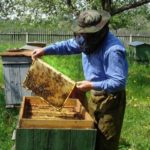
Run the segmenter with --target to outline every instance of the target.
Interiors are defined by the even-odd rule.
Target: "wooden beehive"
[[[1,59],[2,57],[3,71],[4,83],[5,87],[4,89],[5,93],[5,97],[6,107],[11,107],[22,104],[21,103],[23,95],[24,96],[28,96],[35,95],[30,91],[25,89],[22,85],[22,83],[30,66],[32,63],[31,54],[32,56],[32,50],[35,50],[33,49],[38,48],[46,46],[46,44],[45,43],[35,42],[30,42],[26,45],[20,48],[10,49],[0,53]]]
[[[30,150],[34,149],[39,150],[67,150],[65,149],[72,150],[94,150],[95,145],[96,131],[93,127],[94,123],[91,117],[85,109],[81,104],[78,99],[68,99],[64,105],[61,111],[51,106],[44,100],[40,97],[30,96],[32,97],[24,97],[23,100],[20,111],[19,118],[18,128],[16,130],[16,150]]]
[[[150,44],[138,41],[134,41],[134,42],[129,43],[129,48],[128,52],[130,59],[131,57],[134,61],[141,62],[145,62],[149,63],[150,61]]]
[[[75,82],[70,79],[50,66],[38,58],[31,66],[27,74],[24,84],[25,87],[31,90],[37,95],[42,97],[33,96],[27,97],[23,97],[23,101],[21,106],[18,126],[16,130],[16,150],[34,150],[32,149],[41,150],[82,150],[94,150],[95,146],[96,130],[92,127],[94,127],[94,122],[91,117],[86,110],[82,105],[78,99],[71,99],[70,96],[75,97],[78,93],[75,87]],[[81,96],[79,96],[79,97],[81,101]]]
[[[6,107],[11,107],[16,105],[20,105],[22,100],[22,96],[28,96],[32,95],[32,92],[22,87],[22,83],[29,68],[32,62],[31,57],[30,57],[32,52],[23,50],[24,51],[17,50],[19,51],[15,50],[13,51],[9,51],[0,53],[1,58],[2,57],[3,70],[3,74],[5,89],[4,87],[5,97]]]

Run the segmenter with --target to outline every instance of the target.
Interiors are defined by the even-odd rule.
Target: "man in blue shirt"
[[[43,55],[50,55],[55,54],[64,55],[77,54],[82,53],[82,62],[85,79],[86,80],[77,82],[77,89],[84,92],[91,91],[91,97],[85,106],[95,121],[95,126],[97,129],[97,134],[95,150],[117,150],[118,148],[119,139],[122,125],[125,107],[126,102],[126,98],[125,89],[127,77],[128,69],[126,58],[125,49],[121,42],[110,32],[108,27],[110,16],[106,11],[99,12],[95,10],[89,10],[81,12],[76,22],[73,26],[74,36],[76,36],[72,39],[52,44],[44,48],[34,50],[32,56],[32,60]]]

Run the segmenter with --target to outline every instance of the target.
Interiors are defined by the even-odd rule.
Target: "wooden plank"
[[[57,117],[54,121],[54,119],[49,120],[51,119],[47,120],[49,119],[46,120],[44,119],[21,119],[21,121],[19,126],[22,128],[93,128],[93,121],[91,120],[92,121],[88,120],[64,120],[59,118],[58,120]]]
[[[10,57],[6,56],[2,56],[2,63],[5,64],[31,64],[32,62],[32,61],[31,57],[22,56],[16,57],[18,56],[14,57],[16,56]]]
[[[5,93],[5,100],[7,105],[9,105],[13,104],[11,92],[10,79],[11,79],[10,74],[10,66],[8,65],[4,65],[3,70],[4,79],[5,87],[4,89]]]
[[[49,146],[50,135],[49,134],[49,130],[47,129],[45,130],[41,129],[37,129],[39,130],[34,129],[33,132],[34,130],[34,136],[33,140],[34,146],[34,150],[50,150],[48,144]]]
[[[21,72],[20,73],[21,87],[21,89],[20,89],[22,92],[22,96],[31,96],[32,95],[32,91],[31,90],[27,90],[27,89],[23,87],[23,82],[25,79],[25,77],[31,64],[22,64],[20,67]]]
[[[95,148],[96,131],[92,130],[71,130],[71,135],[70,148],[68,149],[73,150],[94,150]]]
[[[17,56],[21,57],[19,56],[24,56],[31,57],[32,53],[32,51],[30,50],[14,50],[10,51],[2,52],[1,51],[0,56],[9,56],[10,57]]]
[[[24,86],[25,87],[31,90],[37,95],[42,97],[46,100],[51,104],[57,107],[61,107],[68,96],[74,87],[75,86],[75,82],[57,70],[46,63],[39,59],[37,59],[31,66],[28,73],[27,72],[27,76],[23,84]]]
[[[22,99],[22,94],[20,89],[21,89],[20,73],[20,65],[10,65],[10,70],[9,68],[10,72],[10,82],[11,92],[11,96],[13,104],[20,104],[20,103]]]
[[[39,150],[94,150],[95,146],[96,130],[94,129],[17,129],[16,136],[16,150],[34,150],[32,149]]]
[[[23,118],[24,111],[25,101],[25,97],[23,97],[23,98],[20,109],[19,116],[19,121],[18,125],[20,123],[22,118]]]
[[[16,150],[33,150],[35,145],[35,144],[39,144],[38,143],[34,143],[33,141],[34,135],[34,130],[25,129],[21,130],[23,129],[17,129],[16,132]]]
[[[65,130],[57,129],[53,129],[55,130],[50,130],[49,133],[50,138],[49,139],[49,143],[48,148],[51,150],[70,150],[68,149],[72,150],[70,148],[70,130]]]

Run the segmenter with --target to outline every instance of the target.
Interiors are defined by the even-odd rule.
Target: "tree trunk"
[[[103,10],[107,10],[105,11],[111,12],[111,0],[101,0],[101,2]]]

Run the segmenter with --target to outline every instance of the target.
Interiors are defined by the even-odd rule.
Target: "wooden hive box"
[[[31,96],[32,94],[32,92],[28,90],[26,90],[23,86],[22,88],[22,83],[29,68],[32,62],[30,55],[31,55],[31,51],[19,51],[15,52],[7,51],[9,52],[4,52],[0,54],[1,58],[2,57],[3,70],[3,74],[5,89],[4,87],[5,97],[6,107],[11,107],[16,105],[20,105],[22,100],[22,96]]]
[[[24,96],[29,96],[33,95],[31,91],[25,89],[22,85],[22,83],[30,66],[32,63],[31,55],[33,50],[36,48],[42,47],[46,45],[42,44],[34,42],[34,47],[32,43],[26,43],[28,44],[20,48],[15,49],[11,49],[0,53],[1,59],[2,57],[3,70],[3,74],[5,89],[4,87],[5,97],[6,107],[11,107],[22,104],[21,103],[23,95]]]
[[[94,123],[91,117],[82,105],[78,99],[69,99],[66,101],[62,110],[56,110],[57,108],[51,106],[44,100],[40,97],[32,96],[30,97],[24,97],[21,107],[19,117],[19,121],[18,126],[16,130],[16,150],[34,150],[32,149],[41,150],[94,150],[95,145],[96,131],[93,127]]]
[[[128,49],[129,57],[130,57],[134,60],[138,62],[145,62],[149,63],[150,61],[150,44],[139,41],[135,41],[130,43],[129,44],[129,51]]]

